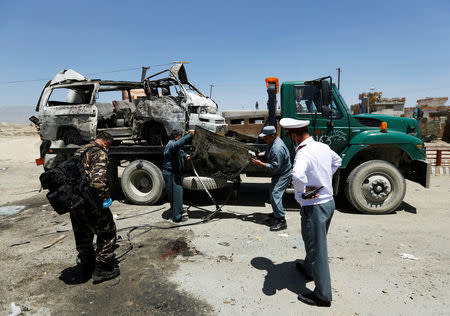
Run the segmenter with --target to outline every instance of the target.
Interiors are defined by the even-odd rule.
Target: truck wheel
[[[406,192],[406,185],[404,177],[395,166],[388,162],[380,160],[372,160],[363,163],[351,171],[346,180],[345,187],[345,194],[348,200],[355,208],[361,212],[371,214],[383,214],[390,213],[396,209],[403,200]]]
[[[187,176],[189,177],[184,177],[182,181],[182,186],[185,188],[192,190],[203,190],[204,188],[202,182],[208,190],[213,189],[218,189],[223,187],[227,184],[227,180],[224,178],[202,177],[200,177],[202,184],[196,176]]]
[[[71,128],[64,130],[62,138],[64,143],[66,146],[70,144],[79,145],[83,145],[83,140],[80,134],[75,129]]]
[[[136,160],[129,164],[122,173],[121,182],[122,191],[127,199],[134,204],[155,204],[162,196],[164,191],[165,185],[161,170],[157,166],[150,162],[145,160]]]

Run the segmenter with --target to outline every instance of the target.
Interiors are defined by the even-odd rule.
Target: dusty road
[[[185,203],[190,215],[189,226],[167,229],[141,227],[131,232],[133,249],[121,259],[121,278],[98,285],[79,278],[75,260],[74,242],[68,215],[59,216],[48,206],[44,192],[39,193],[38,176],[42,170],[32,163],[38,152],[39,140],[37,136],[0,136],[0,206],[25,206],[17,215],[0,215],[0,315],[9,315],[11,301],[21,307],[24,315],[284,315],[449,315],[450,243],[448,229],[450,225],[450,176],[433,176],[430,190],[411,182],[407,183],[408,190],[402,207],[393,214],[381,216],[363,215],[347,211],[345,205],[340,205],[334,215],[328,237],[333,296],[332,308],[311,307],[297,301],[297,293],[305,288],[313,288],[313,283],[306,284],[302,275],[295,270],[294,261],[305,256],[300,234],[300,221],[296,203],[290,198],[285,203],[292,209],[287,213],[288,229],[281,232],[269,232],[265,215],[271,211],[268,199],[268,179],[246,178],[238,194],[215,220],[205,224],[197,224],[201,218],[214,208],[204,193],[186,192]],[[119,254],[128,249],[127,232],[134,226],[151,224],[164,228],[169,226],[167,201],[151,206],[135,206],[115,201],[112,207],[121,238]],[[47,250],[42,248],[61,235],[68,236]],[[220,201],[226,198],[229,187],[214,193]],[[413,255],[417,260],[401,258],[401,254]]]

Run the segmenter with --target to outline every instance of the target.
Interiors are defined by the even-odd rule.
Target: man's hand
[[[191,155],[188,154],[186,157],[187,160],[190,160],[191,159]]]
[[[253,164],[263,167],[266,167],[266,164],[260,160],[252,158],[251,161]]]
[[[189,134],[191,135],[192,138],[194,136],[195,132],[194,130],[189,130]]]

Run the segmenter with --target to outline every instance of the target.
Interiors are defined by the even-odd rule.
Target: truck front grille
[[[370,118],[356,117],[360,124],[369,127],[380,127],[381,121],[377,119],[373,118]]]

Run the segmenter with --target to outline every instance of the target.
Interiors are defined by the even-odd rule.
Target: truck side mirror
[[[322,101],[322,103],[323,107],[327,107],[330,105],[331,101],[331,92],[329,82],[326,80],[322,80],[321,83]]]

